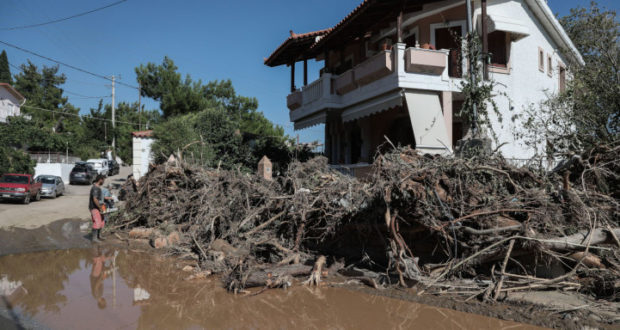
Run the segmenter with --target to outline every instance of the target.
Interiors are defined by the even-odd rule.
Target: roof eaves
[[[4,86],[8,91],[21,101],[25,100],[26,98],[14,88],[14,87],[7,83],[0,83],[0,86]]]
[[[301,40],[323,36],[328,33],[333,29],[328,27],[328,29],[318,30],[300,34],[296,34],[291,29],[290,36],[279,46],[274,51],[268,58],[264,59],[264,64],[268,65],[275,60],[276,57],[290,44]]]

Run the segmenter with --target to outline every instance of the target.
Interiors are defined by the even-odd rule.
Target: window
[[[559,67],[559,90],[560,92],[564,92],[566,88],[566,69],[563,64],[560,64]]]
[[[547,73],[549,77],[552,77],[553,73],[552,62],[552,56],[548,54],[547,57]]]
[[[538,52],[538,60],[539,70],[542,72],[544,72],[544,53],[543,49],[539,47]]]
[[[491,56],[490,63],[492,66],[506,68],[508,64],[508,52],[507,33],[502,31],[494,31],[488,35],[488,50]]]

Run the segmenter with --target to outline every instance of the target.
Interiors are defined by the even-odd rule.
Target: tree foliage
[[[10,70],[8,59],[5,49],[0,54],[0,83],[7,83],[12,85],[13,83],[12,76]]]
[[[188,114],[171,118],[155,128],[154,135],[156,141],[153,146],[153,154],[158,162],[162,162],[171,154],[179,155],[189,162],[209,167],[216,167],[233,168],[238,165],[251,166],[248,162],[251,157],[250,152],[234,122],[229,119],[225,112],[218,109],[208,109],[200,112]]]
[[[270,122],[258,109],[258,102],[256,98],[242,96],[237,94],[230,80],[212,81],[204,84],[199,80],[194,82],[188,74],[183,80],[172,59],[165,57],[161,65],[150,63],[136,67],[137,78],[141,86],[142,95],[152,98],[160,102],[160,109],[167,120],[155,129],[156,142],[154,152],[157,160],[162,161],[170,154],[181,150],[184,157],[191,155],[203,165],[233,167],[237,165],[253,168],[263,155],[267,155],[278,166],[285,165],[290,159],[290,151],[286,141],[290,140],[284,133],[284,129]]]
[[[593,1],[589,9],[581,8],[572,9],[570,14],[560,19],[560,21],[583,58],[583,63],[569,56],[567,83],[566,89],[563,93],[551,94],[548,100],[532,106],[523,112],[525,130],[520,135],[529,146],[536,147],[540,154],[546,157],[579,153],[584,149],[601,144],[617,143],[620,136],[620,25],[614,11],[603,10]],[[569,50],[564,50],[565,54],[571,54]]]
[[[583,143],[587,145],[617,141],[620,135],[620,24],[617,19],[615,10],[609,10],[601,9],[596,2],[592,2],[589,9],[580,7],[571,10],[570,14],[559,20],[584,59],[585,66],[575,61],[569,62],[569,70],[573,76],[568,85],[567,95],[573,103],[573,110],[570,117]]]

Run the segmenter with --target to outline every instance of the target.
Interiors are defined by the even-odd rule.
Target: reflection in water
[[[0,283],[20,283],[20,294],[11,294],[8,298],[18,314],[29,316],[53,328],[239,328],[353,328],[357,329],[398,328],[491,329],[528,327],[519,324],[438,308],[335,288],[312,288],[296,286],[288,290],[270,290],[255,296],[235,296],[224,291],[216,279],[194,282],[184,281],[185,273],[180,272],[174,262],[151,255],[123,250],[117,251],[100,248],[89,250],[56,251],[0,257]]]

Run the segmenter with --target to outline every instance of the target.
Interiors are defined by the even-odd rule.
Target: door
[[[436,49],[449,49],[449,63],[448,68],[450,77],[455,77],[460,78],[462,75],[462,69],[461,48],[462,26],[452,26],[454,27],[439,28],[435,30],[435,37]]]

